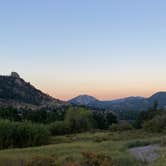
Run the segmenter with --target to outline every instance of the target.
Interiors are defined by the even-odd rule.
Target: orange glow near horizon
[[[66,101],[71,99],[79,95],[89,95],[94,97],[100,100],[111,100],[123,98],[131,96],[135,96],[148,97],[152,96],[155,93],[161,91],[165,91],[161,88],[152,89],[148,88],[147,90],[133,89],[125,89],[125,88],[122,90],[123,89],[119,90],[102,90],[94,91],[90,90],[80,91],[79,90],[63,91],[48,89],[43,89],[44,92],[52,96],[61,100],[62,100]]]
[[[165,91],[166,79],[162,77],[156,75],[154,79],[153,75],[151,75],[147,77],[144,75],[132,74],[134,75],[115,77],[114,75],[110,78],[105,77],[107,76],[99,75],[100,76],[93,75],[93,77],[91,77],[87,75],[81,75],[81,77],[76,75],[65,77],[53,75],[49,74],[38,75],[36,78],[36,74],[30,76],[25,78],[25,80],[32,80],[31,84],[33,85],[44,92],[52,96],[61,100],[68,100],[75,97],[79,95],[85,94],[96,97],[97,99],[102,100],[110,100],[127,97],[132,96],[136,96],[149,97],[155,93],[161,91]],[[112,79],[115,78],[117,79]]]

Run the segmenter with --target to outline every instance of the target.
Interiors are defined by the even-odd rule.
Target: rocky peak
[[[15,107],[15,105],[20,105],[20,107],[29,106],[29,108],[33,108],[33,107],[37,108],[42,107],[50,107],[51,109],[62,105],[65,103],[53,98],[39,90],[29,83],[24,80],[25,79],[20,78],[19,74],[15,72],[10,73],[12,74],[6,76],[0,75],[0,106],[3,105],[11,106]]]
[[[16,72],[11,72],[11,77],[20,78],[19,74]]]

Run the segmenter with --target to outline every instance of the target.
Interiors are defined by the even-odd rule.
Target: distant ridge
[[[37,89],[32,85],[21,78],[18,73],[14,72],[12,72],[11,75],[7,76],[0,76],[0,105],[8,106],[21,107],[37,108],[42,107],[56,107],[61,105],[65,103],[48,95]]]
[[[158,107],[166,109],[166,92],[158,92],[152,95],[151,97],[147,98],[136,96],[135,98],[134,96],[115,100],[105,101],[99,100],[92,96],[88,95],[80,95],[66,102],[56,99],[44,93],[36,88],[28,82],[24,81],[25,80],[21,78],[18,73],[12,71],[11,75],[1,75],[0,78],[0,106],[11,106],[21,108],[19,107],[24,107],[33,109],[48,108],[55,108],[71,104],[73,105],[84,106],[95,109],[102,109],[116,111],[139,111],[146,110],[151,107],[152,107],[154,102],[158,102]]]
[[[152,96],[148,98],[148,100],[151,104],[155,102],[158,102],[159,107],[165,107],[166,109],[166,92],[162,91],[164,92],[158,92],[153,95]]]
[[[153,106],[154,102],[158,101],[158,107],[161,108],[166,108],[166,92],[158,92],[148,98],[146,98],[138,96],[134,97],[135,96],[125,98],[117,99],[118,100],[102,101],[97,99],[92,96],[84,95],[78,96],[68,101],[69,103],[77,105],[82,105],[88,107],[99,109],[102,109],[116,111],[132,111],[130,110],[137,111],[143,111]]]

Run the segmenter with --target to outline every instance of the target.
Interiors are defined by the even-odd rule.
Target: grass
[[[70,160],[78,162],[82,161],[82,157],[81,153],[84,152],[103,153],[112,158],[115,166],[141,166],[145,165],[139,161],[136,161],[133,157],[128,154],[128,148],[137,146],[141,146],[160,142],[161,134],[152,134],[141,131],[137,131],[115,132],[92,132],[62,136],[53,137],[51,140],[51,144],[46,146],[26,148],[22,149],[14,149],[4,150],[0,151],[0,166],[24,166],[25,162],[33,158],[38,156],[42,157],[52,157],[62,166]],[[155,164],[162,163],[165,159],[166,150],[164,147],[160,153],[165,155],[164,158],[161,154],[161,159],[157,160]],[[161,166],[159,165],[152,165],[155,166]]]
[[[160,155],[159,159],[158,159],[151,165],[154,166],[165,166],[166,164],[166,144],[163,144],[163,139],[161,143],[161,148],[159,152],[158,152]]]

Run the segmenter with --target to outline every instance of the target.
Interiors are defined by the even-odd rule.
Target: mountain
[[[114,100],[106,101],[102,101],[95,98],[91,96],[88,96],[90,99],[88,100],[87,95],[79,96],[71,100],[69,100],[69,103],[77,105],[83,105],[91,108],[98,109],[102,109],[116,111],[141,111],[146,110],[151,107],[153,107],[154,102],[157,101],[159,105],[159,108],[166,108],[166,92],[159,92],[155,94],[148,98],[140,97],[130,97]]]
[[[138,111],[145,110],[147,109],[149,105],[145,98],[141,97],[126,97],[128,98],[116,99],[118,100],[104,101],[100,101],[96,103],[91,103],[90,102],[89,107],[93,107],[96,108],[109,110],[116,111],[126,111],[135,110],[133,111],[137,110]]]
[[[77,105],[81,105],[88,106],[89,104],[97,102],[97,99],[94,97],[87,95],[82,95],[78,96],[68,101],[69,103]]]
[[[132,96],[130,97],[124,98],[113,100],[110,102],[113,104],[117,104],[125,102],[136,101],[144,100],[146,98],[138,96],[136,97]]]
[[[106,101],[99,100],[92,96],[86,95],[81,95],[74,98],[68,101],[68,103],[66,102],[61,101],[50,96],[35,88],[34,86],[20,78],[19,74],[15,72],[12,72],[10,76],[0,76],[0,106],[12,106],[20,108],[21,107],[25,107],[33,109],[49,108],[53,109],[59,107],[67,105],[70,103],[76,105],[81,105],[95,109],[102,109],[116,111],[132,111],[132,110],[136,111],[147,110],[148,108],[153,106],[154,102],[158,101],[158,107],[161,108],[166,108],[166,92],[160,92],[156,93],[150,97],[149,98],[137,97],[131,97],[114,100]]]
[[[114,100],[108,101],[103,101],[99,100],[92,96],[86,95],[80,95],[68,101],[70,103],[76,105],[81,105],[92,108],[97,109],[105,109],[114,111],[127,110],[143,110],[148,108],[148,104],[145,98],[141,97],[131,97]]]
[[[10,76],[0,76],[0,105],[6,106],[23,107],[33,108],[50,107],[56,107],[61,105],[65,103],[61,101],[56,99],[55,99],[52,97],[35,88],[34,86],[20,78],[19,74],[12,72]]]
[[[157,102],[158,103],[158,107],[161,108],[166,108],[166,92],[160,92],[156,93],[149,98],[148,99],[149,102],[152,106],[154,102]]]
[[[149,105],[145,98],[141,97],[127,97],[129,98],[120,99],[111,101],[108,109],[110,108],[111,110],[118,111],[128,111],[132,110],[137,111],[135,110],[139,111],[148,109]]]

